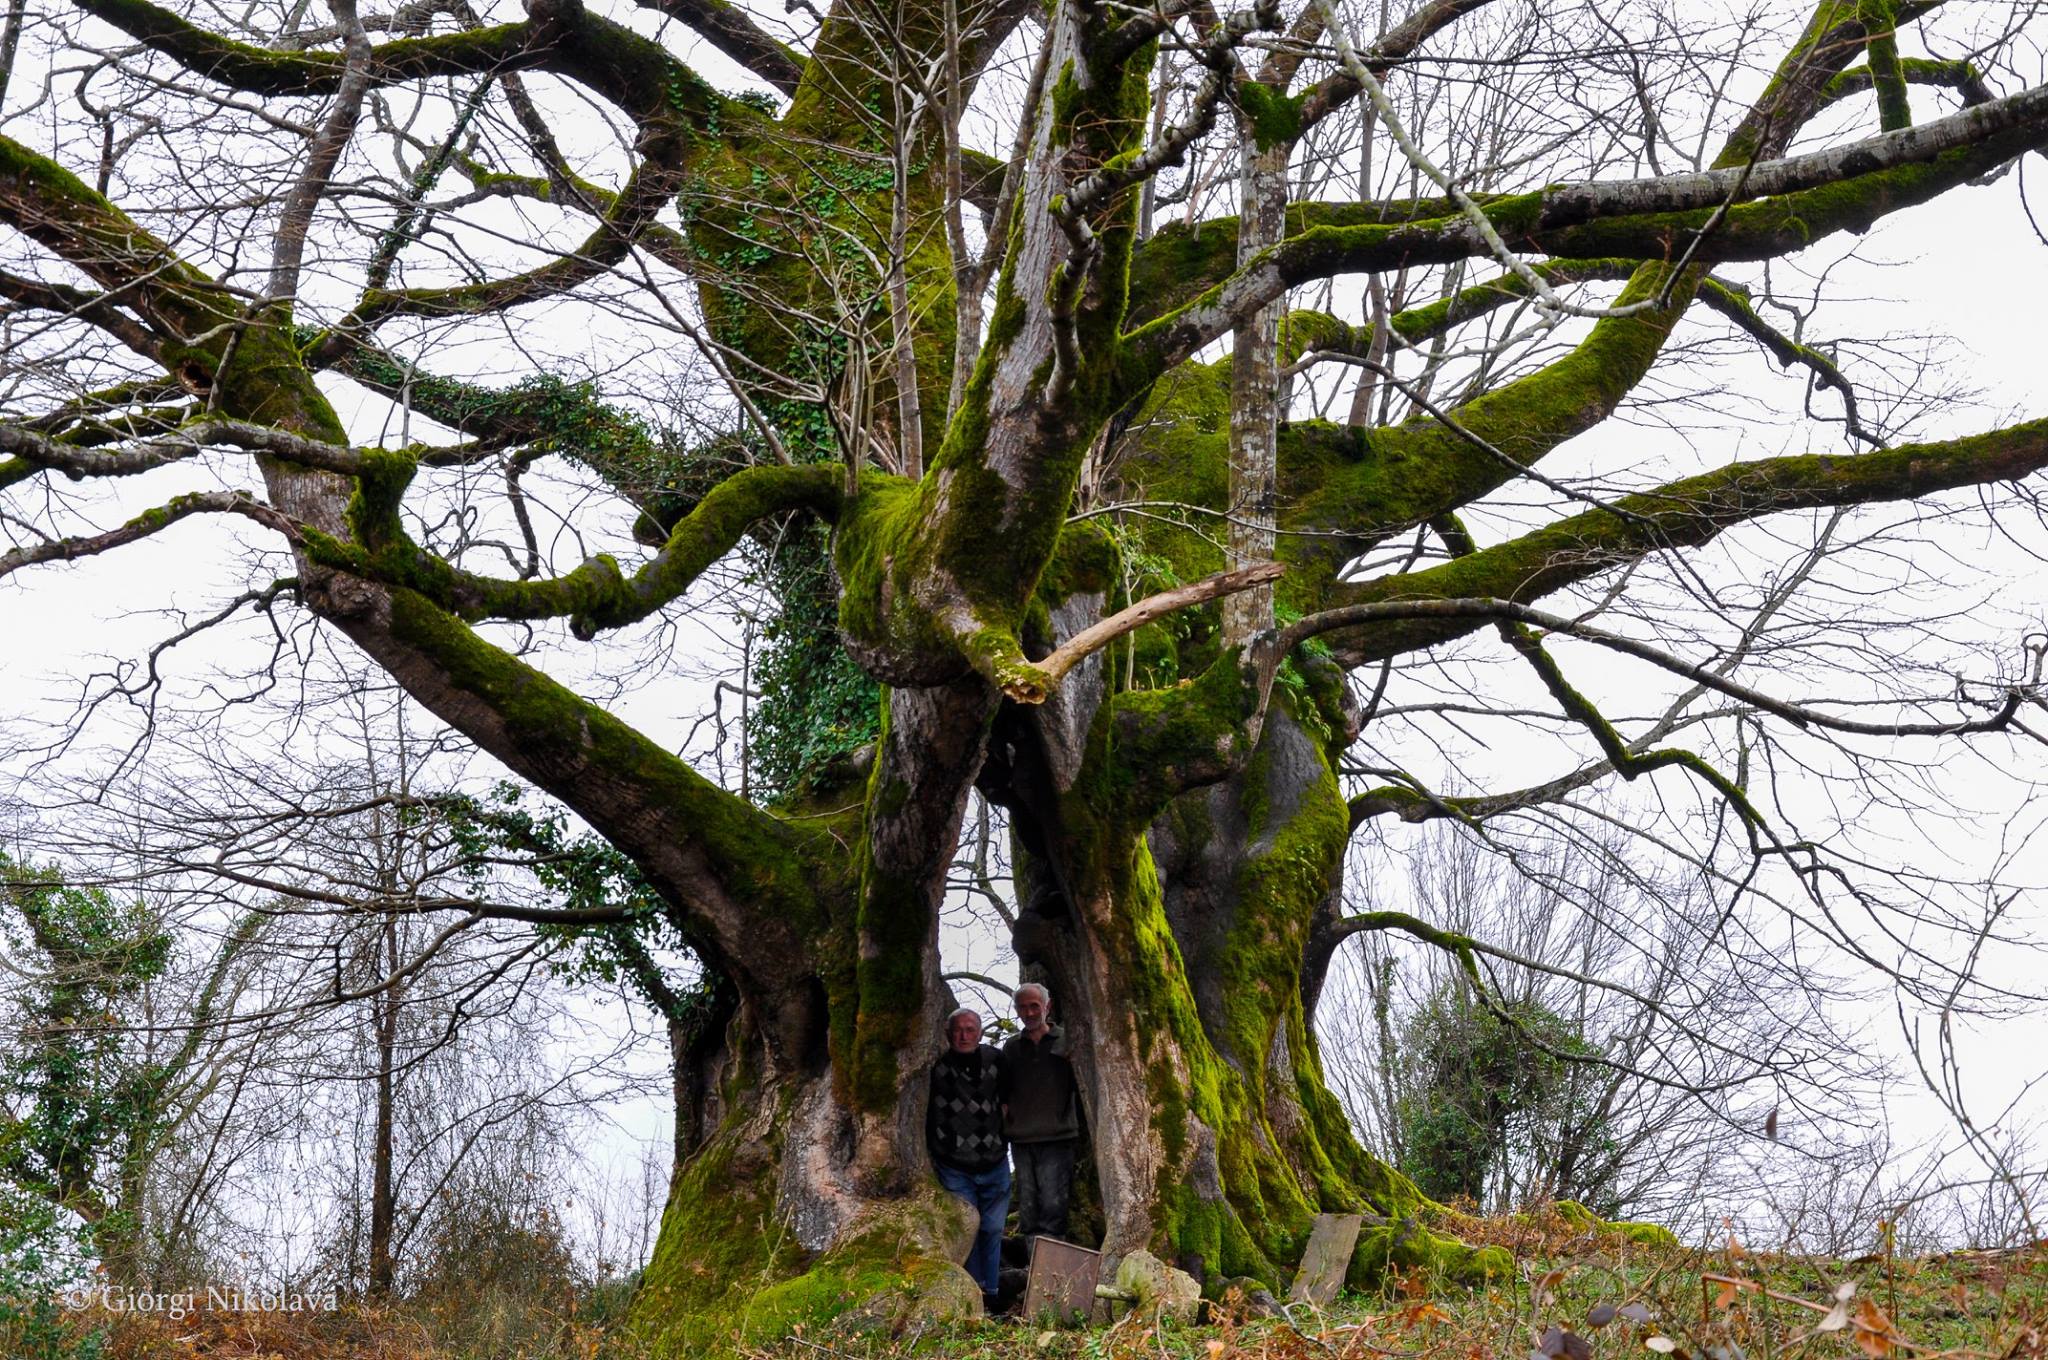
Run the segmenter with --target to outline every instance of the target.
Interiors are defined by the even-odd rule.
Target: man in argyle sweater
[[[995,1311],[1000,1278],[1001,1242],[1009,1207],[1011,1176],[1003,1130],[1003,1059],[995,1049],[981,1043],[982,1023],[977,1012],[964,1007],[953,1012],[947,1019],[948,1048],[931,1067],[926,1122],[927,1143],[937,1178],[948,1191],[968,1202],[979,1214],[979,1228],[965,1267],[982,1289],[985,1309]]]

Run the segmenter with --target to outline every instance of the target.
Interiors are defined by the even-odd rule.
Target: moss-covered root
[[[652,1357],[710,1357],[747,1355],[801,1327],[810,1332],[825,1326],[893,1332],[925,1322],[957,1321],[980,1313],[980,1290],[960,1266],[973,1237],[976,1219],[964,1203],[931,1184],[902,1199],[875,1202],[858,1215],[821,1254],[803,1252],[780,1211],[779,1136],[765,1139],[736,1119],[687,1165],[673,1188],[659,1238],[632,1309],[630,1327]]]
[[[1377,1289],[1390,1275],[1417,1271],[1434,1280],[1475,1286],[1507,1277],[1514,1267],[1510,1253],[1498,1246],[1475,1247],[1431,1225],[1448,1225],[1451,1213],[1421,1193],[1407,1178],[1383,1162],[1374,1161],[1366,1177],[1369,1198],[1383,1213],[1369,1218],[1354,1250],[1346,1283],[1352,1290]]]
[[[1650,1246],[1675,1247],[1679,1245],[1677,1237],[1668,1229],[1655,1223],[1601,1219],[1582,1203],[1570,1200],[1560,1200],[1553,1205],[1557,1216],[1585,1231],[1602,1234],[1612,1234],[1633,1243]]]
[[[902,1200],[876,1202],[802,1273],[755,1293],[744,1305],[735,1338],[748,1347],[787,1336],[799,1326],[810,1332],[825,1324],[849,1332],[882,1332],[893,1335],[921,1323],[962,1322],[981,1315],[981,1290],[962,1267],[978,1222],[965,1202],[931,1185]]]
[[[1347,1286],[1358,1291],[1377,1288],[1391,1275],[1417,1271],[1433,1281],[1476,1286],[1508,1278],[1513,1268],[1512,1256],[1500,1246],[1476,1247],[1429,1229],[1413,1217],[1368,1224],[1361,1233],[1346,1279]]]

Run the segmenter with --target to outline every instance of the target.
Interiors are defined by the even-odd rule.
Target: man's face
[[[1046,1002],[1037,991],[1029,991],[1019,994],[1015,999],[1015,1005],[1018,1018],[1026,1030],[1035,1032],[1044,1026],[1046,1018]]]
[[[949,1042],[953,1051],[963,1054],[972,1053],[980,1045],[982,1029],[979,1019],[972,1015],[963,1015],[951,1020],[948,1029]]]

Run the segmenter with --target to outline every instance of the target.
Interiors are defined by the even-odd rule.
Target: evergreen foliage
[[[1614,1214],[1611,1185],[1558,1185],[1559,1150],[1565,1138],[1599,1138],[1601,1116],[1589,1100],[1590,1087],[1574,1058],[1598,1057],[1600,1051],[1571,1022],[1534,1000],[1502,1001],[1497,1011],[1482,1003],[1462,974],[1443,979],[1399,1030],[1399,1069],[1408,1075],[1394,1109],[1400,1169],[1430,1198],[1490,1205],[1541,1191],[1547,1199],[1567,1198],[1584,1202],[1604,1217]]]
[[[837,590],[831,571],[827,528],[813,521],[790,525],[785,535],[768,545],[751,545],[755,577],[774,603],[754,655],[753,680],[756,697],[750,701],[745,728],[750,786],[758,802],[775,803],[805,796],[834,762],[874,740],[879,730],[880,687],[848,657],[837,634]]]

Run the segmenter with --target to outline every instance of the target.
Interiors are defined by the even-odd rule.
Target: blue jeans
[[[933,1166],[938,1179],[946,1190],[965,1201],[979,1213],[979,1224],[974,1244],[964,1264],[985,1295],[993,1296],[999,1289],[1001,1242],[1009,1209],[1011,1174],[1007,1159],[986,1171],[969,1171],[935,1160]]]

